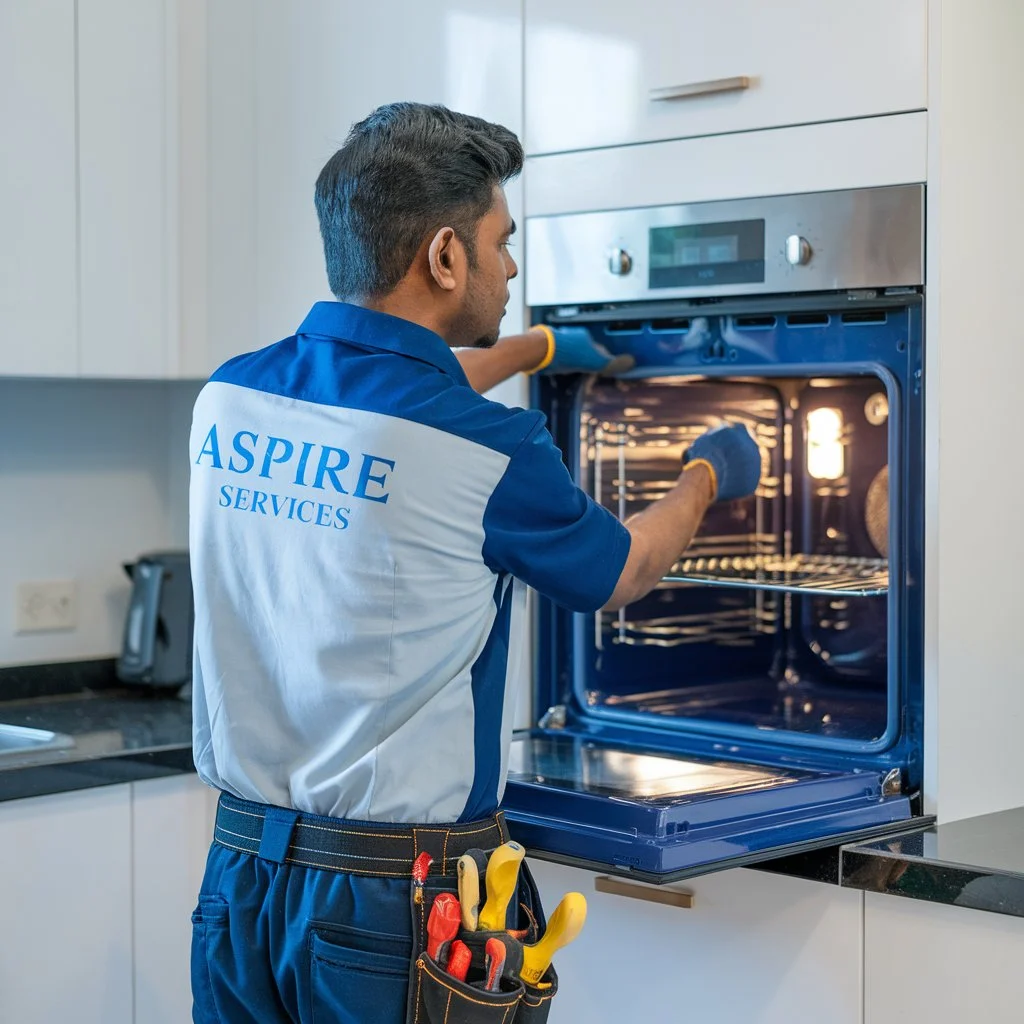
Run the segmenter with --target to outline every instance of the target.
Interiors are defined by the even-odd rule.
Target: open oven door
[[[514,839],[546,858],[581,867],[664,883],[729,867],[744,865],[881,834],[912,817],[911,801],[900,792],[900,770],[785,767],[656,751],[580,734],[534,730],[513,736],[507,786],[502,804]]]

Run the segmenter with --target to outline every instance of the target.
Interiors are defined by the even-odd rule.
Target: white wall
[[[926,567],[928,578],[926,697],[926,800],[946,821],[1022,805],[1024,801],[1024,654],[1020,640],[1024,618],[1024,529],[1024,476],[1021,471],[1024,358],[1024,329],[1020,313],[1024,252],[1024,192],[1021,187],[1024,141],[1020,99],[1024,94],[1024,68],[1018,53],[1024,34],[1024,4],[1010,0],[933,0],[930,10],[929,191],[926,397],[928,416]]]
[[[191,406],[199,385],[194,382],[160,383],[26,380],[0,379],[0,576],[0,666],[110,656],[119,650],[129,583],[120,565],[148,551],[187,544],[187,437]],[[15,635],[15,588],[18,581],[41,581],[73,578],[78,582],[79,626],[75,631]]]

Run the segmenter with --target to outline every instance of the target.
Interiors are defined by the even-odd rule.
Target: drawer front
[[[669,4],[646,0],[625,4],[601,0],[525,0],[525,138],[527,153],[538,154],[867,116],[927,107],[927,0],[864,0],[856,4],[799,0],[768,4],[760,0],[685,0]]]
[[[862,893],[838,887],[743,869],[724,872],[665,887],[637,886],[641,893],[672,899],[673,892],[693,894],[689,908],[595,890],[596,874],[529,858],[549,917],[565,891],[582,891],[588,902],[588,916],[580,937],[554,956],[561,984],[551,1015],[552,1024],[586,1021],[590,1024],[618,1024],[622,1021],[713,1021],[717,1024],[852,1024],[860,1023],[861,977]]]

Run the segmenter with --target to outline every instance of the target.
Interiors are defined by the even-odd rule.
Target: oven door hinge
[[[540,718],[538,722],[538,727],[542,729],[564,729],[567,719],[567,707],[564,705],[556,705],[549,708]]]
[[[881,791],[883,797],[899,796],[902,792],[902,773],[900,768],[893,768],[887,773],[882,782]]]

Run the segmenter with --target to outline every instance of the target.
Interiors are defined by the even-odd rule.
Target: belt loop
[[[258,854],[260,858],[281,864],[285,863],[293,832],[299,815],[297,811],[270,806],[265,812]]]
[[[498,811],[495,815],[495,820],[502,843],[509,841],[509,834],[505,820],[504,811]]]
[[[414,858],[425,852],[429,853],[433,864],[436,865],[435,873],[447,873],[447,843],[450,829],[443,827],[437,827],[413,828],[414,848]]]

